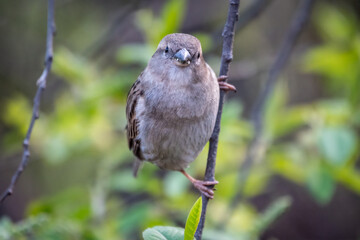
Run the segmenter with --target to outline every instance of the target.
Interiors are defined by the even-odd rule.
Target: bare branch
[[[290,27],[284,39],[277,56],[270,70],[263,89],[260,94],[252,110],[251,122],[255,132],[253,137],[247,149],[243,164],[240,166],[238,182],[239,186],[236,193],[233,198],[228,211],[231,212],[241,200],[243,188],[249,175],[249,171],[254,160],[262,157],[265,151],[266,147],[263,137],[263,118],[265,105],[272,93],[279,75],[285,66],[292,51],[295,45],[296,41],[299,37],[310,15],[314,0],[302,0],[293,19]]]
[[[37,82],[38,87],[34,99],[33,110],[31,120],[27,132],[26,136],[23,142],[23,146],[24,150],[23,152],[22,159],[16,171],[12,177],[11,181],[7,189],[3,193],[0,198],[0,204],[9,196],[13,193],[15,185],[21,174],[24,170],[29,160],[30,152],[29,147],[29,143],[35,122],[39,117],[39,110],[42,92],[45,90],[47,78],[49,73],[51,69],[53,58],[53,38],[55,33],[54,10],[54,0],[48,0],[48,6],[47,29],[46,51],[45,58],[45,66],[43,71]]]
[[[222,52],[220,72],[219,76],[227,76],[230,64],[233,58],[233,45],[235,29],[235,23],[238,19],[238,13],[240,2],[240,0],[230,0],[227,20],[224,27],[223,35],[223,48]],[[218,145],[218,140],[220,129],[220,124],[223,106],[224,101],[225,91],[220,91],[220,95],[219,106],[215,126],[211,137],[209,143],[209,149],[206,169],[204,177],[205,181],[215,181],[215,170],[217,149]],[[202,195],[202,212],[201,217],[195,236],[196,240],[201,240],[202,236],[202,232],[204,227],[205,218],[207,206],[209,200],[206,196]]]

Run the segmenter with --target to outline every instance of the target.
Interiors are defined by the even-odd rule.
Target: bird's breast
[[[140,123],[142,130],[143,143],[142,148],[143,154],[146,160],[153,162],[157,165],[162,168],[174,170],[180,170],[186,168],[197,156],[203,148],[210,137],[215,123],[215,116],[209,114],[201,117],[196,120],[190,119],[184,119],[170,120],[167,118],[162,119],[154,118],[147,118],[145,122]]]
[[[150,112],[157,116],[155,117],[163,118],[171,120],[182,119],[197,119],[206,114],[212,106],[216,105],[216,96],[212,96],[205,92],[203,88],[195,84],[193,85],[164,86],[155,87],[150,94],[146,97],[146,103],[149,108]]]
[[[144,101],[139,104],[139,112],[142,111],[142,116],[139,124],[141,143],[141,150],[145,160],[152,162],[162,168],[174,170],[180,170],[188,166],[188,164],[194,161],[209,139],[214,128],[218,106],[219,91],[216,79],[211,74],[206,82],[187,80],[185,75],[178,75],[166,78],[155,75],[150,75],[146,76],[147,82],[146,92],[144,96]]]

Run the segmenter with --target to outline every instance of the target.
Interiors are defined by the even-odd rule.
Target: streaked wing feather
[[[140,97],[142,97],[144,93],[143,89],[141,87],[141,81],[142,73],[132,86],[129,92],[127,99],[126,113],[127,121],[127,127],[126,125],[128,143],[129,149],[133,151],[134,155],[140,159],[142,159],[142,155],[140,149],[141,140],[136,138],[139,134],[139,120],[137,119],[136,108],[138,102]]]

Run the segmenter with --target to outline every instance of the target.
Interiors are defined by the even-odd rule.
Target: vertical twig
[[[16,171],[12,177],[10,184],[0,197],[0,204],[9,196],[13,193],[15,185],[21,174],[24,170],[29,160],[30,153],[29,148],[29,143],[32,132],[35,122],[39,117],[39,110],[42,92],[43,92],[46,86],[47,77],[51,69],[53,58],[53,39],[55,32],[54,9],[54,0],[48,0],[48,4],[47,29],[46,50],[45,59],[45,66],[43,71],[37,82],[38,87],[34,99],[33,110],[31,119],[23,144],[24,151],[23,152],[22,159]]]
[[[240,166],[237,191],[232,200],[229,209],[230,213],[237,205],[241,201],[243,189],[249,175],[249,171],[254,160],[261,155],[266,147],[263,138],[263,116],[266,103],[272,93],[279,75],[284,67],[295,45],[296,41],[299,37],[310,15],[314,0],[302,0],[291,23],[291,25],[284,39],[274,63],[270,70],[263,89],[259,95],[257,101],[256,101],[252,110],[251,122],[255,132],[253,137],[247,149],[243,164]]]
[[[233,58],[233,45],[234,37],[235,23],[238,19],[238,12],[240,0],[229,0],[229,7],[227,19],[222,36],[223,36],[223,47],[222,51],[220,72],[219,76],[227,76],[230,64]],[[220,124],[223,106],[225,93],[224,91],[220,91],[220,95],[219,106],[215,126],[211,137],[209,143],[209,149],[205,174],[204,181],[211,181],[215,180],[215,171],[216,157],[218,144],[218,140],[220,129]],[[195,236],[196,240],[201,240],[202,236],[202,232],[204,227],[205,218],[207,206],[209,200],[206,196],[202,195],[202,212],[201,217]]]

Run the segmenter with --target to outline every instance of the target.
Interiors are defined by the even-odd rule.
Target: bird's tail
[[[133,175],[136,179],[139,170],[142,165],[142,161],[138,159],[135,159],[133,166]]]

